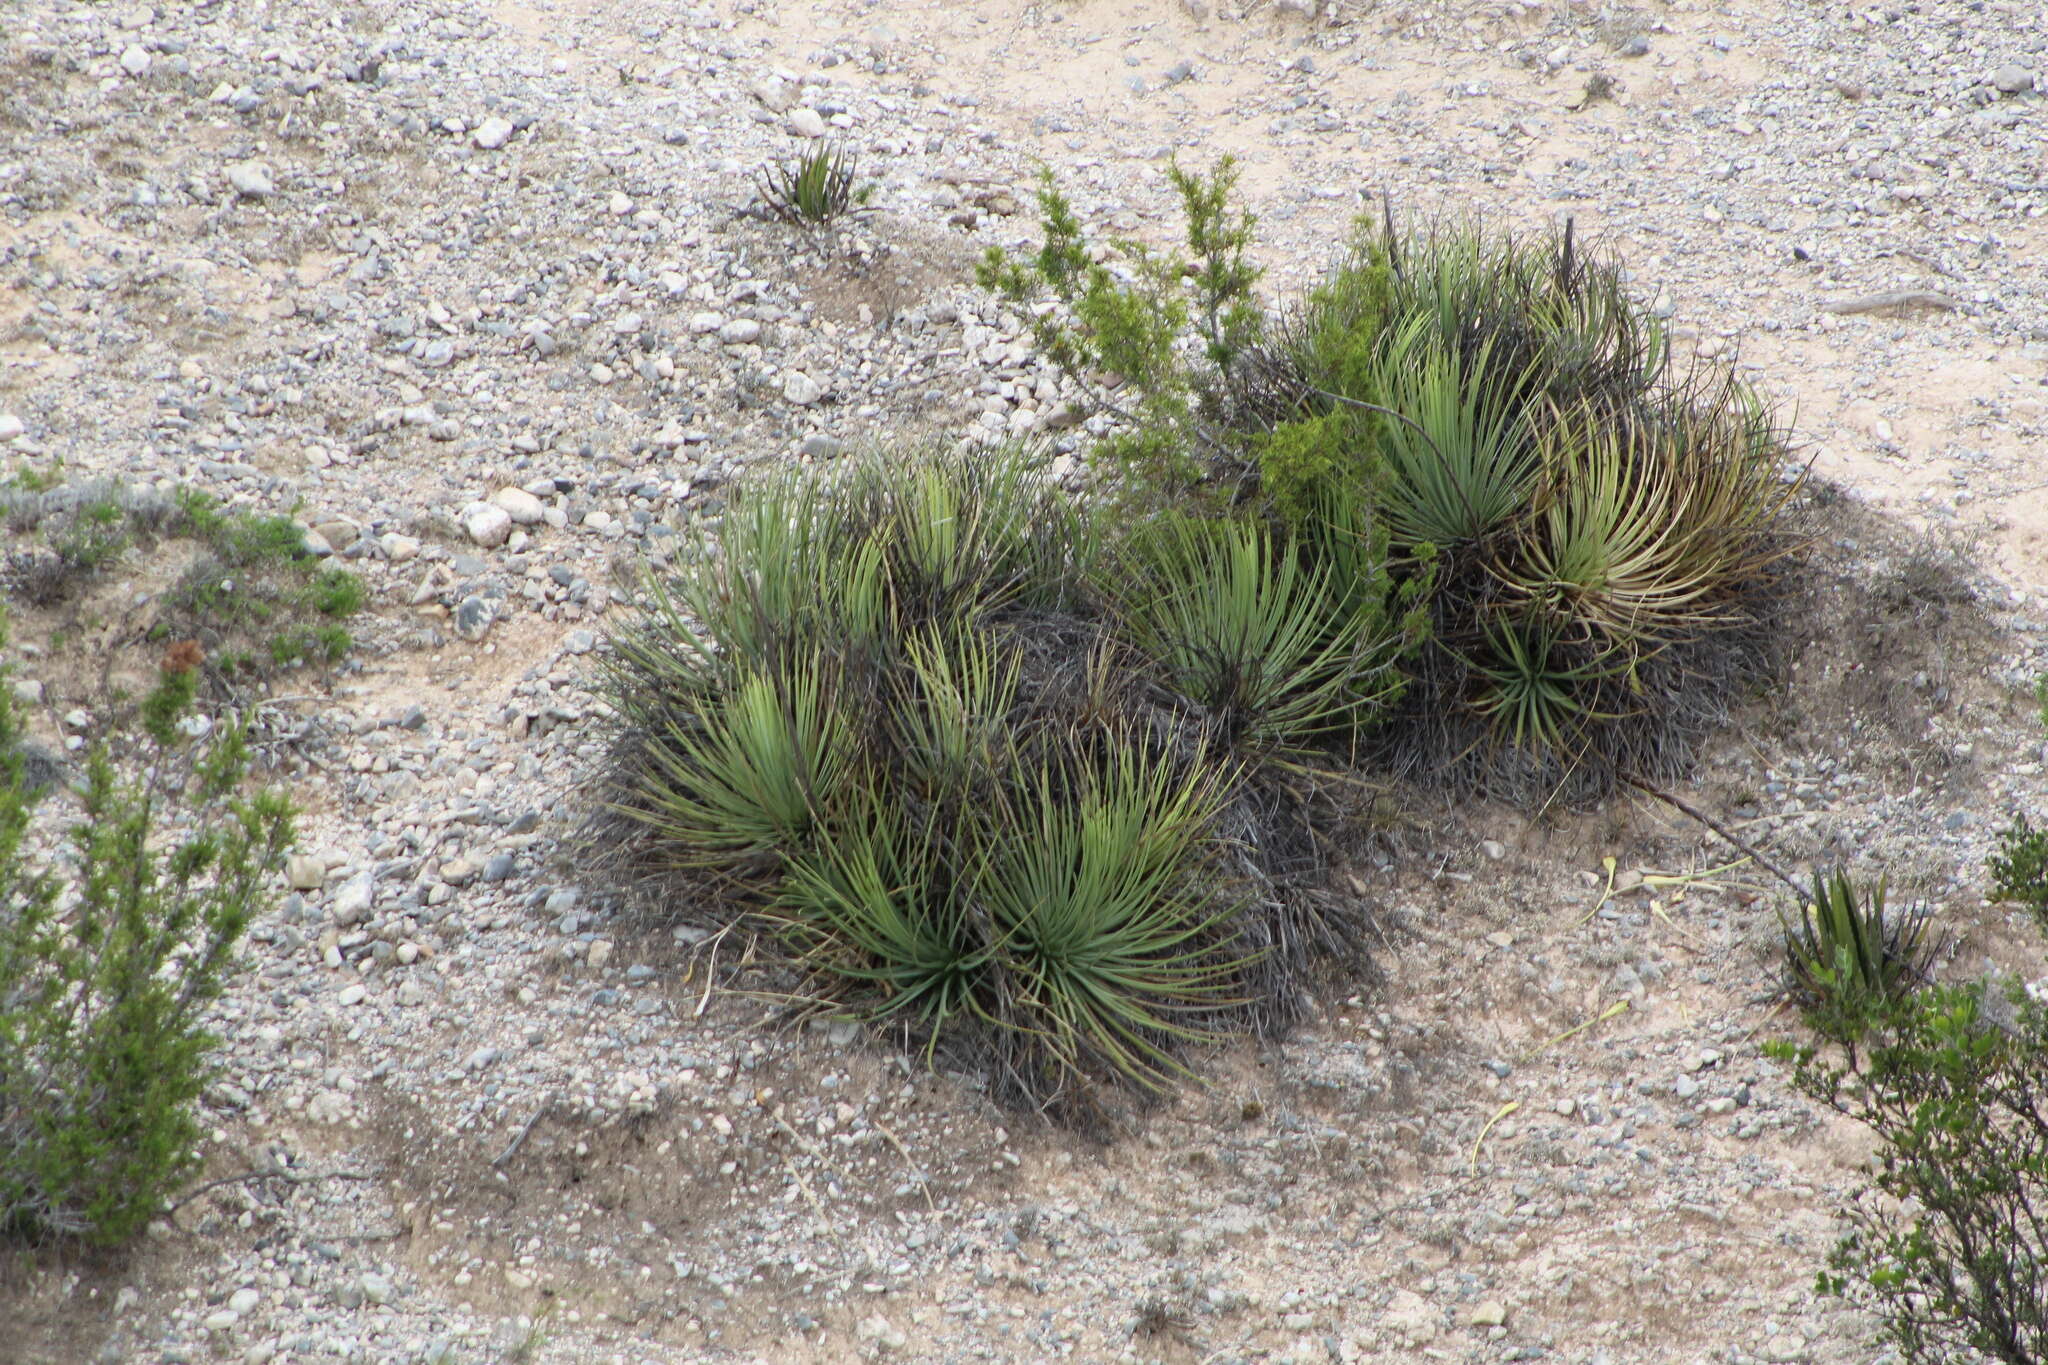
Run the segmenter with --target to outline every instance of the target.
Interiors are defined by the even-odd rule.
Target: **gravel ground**
[[[199,1193],[129,1263],[16,1266],[0,1293],[28,1361],[581,1362],[920,1360],[1863,1362],[1883,1357],[1870,1320],[1809,1294],[1861,1149],[1796,1098],[1757,1045],[1794,1027],[1771,1003],[1775,899],[1745,871],[1659,881],[1727,858],[1651,806],[1529,819],[1408,791],[1350,877],[1383,911],[1382,981],[1331,984],[1318,1017],[1285,1044],[1204,1059],[1208,1080],[1102,1146],[1021,1121],[845,1027],[784,1021],[736,944],[649,928],[579,876],[564,843],[602,738],[589,668],[615,610],[618,568],[669,554],[677,529],[754,463],[825,459],[875,439],[1039,434],[1063,477],[1083,449],[1070,394],[970,276],[982,249],[1028,241],[1034,168],[1052,165],[1095,230],[1164,240],[1174,227],[1163,162],[1237,153],[1276,289],[1312,280],[1378,198],[1530,228],[1565,214],[1610,243],[1695,355],[1737,360],[1792,410],[1822,485],[1790,687],[1741,711],[1688,792],[1791,863],[1843,857],[1940,908],[1954,973],[2046,970],[2037,938],[1980,896],[1983,855],[2012,807],[2040,809],[2041,733],[2025,691],[2047,664],[2048,488],[2033,457],[2047,428],[2048,20],[2016,3],[1891,7],[1229,4],[1112,0],[1076,4],[237,3],[150,7],[12,0],[0,24],[0,455],[11,469],[208,490],[254,510],[291,512],[374,590],[355,659],[279,689],[277,771],[304,805],[305,850],[217,1017],[225,1069],[204,1100],[208,1176],[261,1175]],[[756,168],[824,135],[858,149],[878,212],[822,239],[749,215]],[[131,667],[101,620],[18,610],[14,659],[49,732],[88,732],[101,652]],[[145,566],[123,566],[102,603],[153,590]]]

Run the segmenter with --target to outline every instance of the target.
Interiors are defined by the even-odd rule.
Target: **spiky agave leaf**
[[[1482,342],[1466,356],[1440,342],[1427,319],[1414,319],[1386,342],[1376,384],[1380,402],[1403,416],[1381,423],[1380,452],[1385,464],[1385,515],[1398,540],[1408,547],[1427,544],[1448,548],[1482,541],[1511,520],[1527,503],[1539,466],[1538,451],[1529,437],[1527,418],[1515,402],[1525,378],[1493,363],[1491,339]]]
[[[909,641],[888,710],[901,761],[918,790],[929,797],[962,796],[994,776],[1011,732],[1011,711],[1016,707],[1022,664],[1018,651],[989,632],[958,624],[929,628]]]
[[[999,944],[985,917],[961,894],[953,832],[932,815],[907,812],[879,791],[856,792],[827,836],[789,865],[775,913],[825,990],[844,994],[851,988],[853,1005],[865,1002],[877,1019],[898,1018],[926,1030],[927,1046],[936,1046],[945,1027],[956,1020],[988,1018],[991,975]]]
[[[841,709],[836,679],[827,660],[815,655],[779,670],[743,672],[729,686],[699,698],[696,711],[671,716],[660,730],[640,737],[642,751],[625,790],[613,794],[614,811],[650,831],[676,865],[708,867],[761,856],[784,861],[809,845],[826,811],[847,783],[859,757],[859,732],[854,719]]]
[[[1171,517],[1149,531],[1139,565],[1109,586],[1137,643],[1159,663],[1170,686],[1200,709],[1225,743],[1296,751],[1369,718],[1398,685],[1392,669],[1401,641],[1387,623],[1382,601],[1351,597],[1349,584],[1334,584],[1328,564],[1309,564],[1298,543],[1277,537],[1262,523]]]
[[[1886,914],[1887,878],[1881,878],[1875,887],[1860,890],[1843,868],[1828,874],[1814,871],[1812,896],[1802,908],[1797,922],[1782,922],[1789,989],[1818,1028],[1835,1035],[1858,1032],[1873,1014],[1928,981],[1928,963],[1940,951],[1941,939],[1933,933],[1930,913],[1922,906],[1901,917]]]
[[[1240,906],[1219,888],[1206,851],[1230,778],[1205,764],[1178,766],[1169,755],[1151,753],[1135,735],[1112,738],[1102,756],[1077,773],[1047,763],[1012,792],[1009,812],[984,827],[973,889],[1000,933],[1008,987],[1004,1020],[1065,1070],[1081,1076],[1103,1067],[1153,1089],[1182,1072],[1175,1049],[1218,1036],[1203,1020],[1239,1003],[1247,954],[1234,950],[1228,925]]]
[[[1496,746],[1554,756],[1569,766],[1582,758],[1584,732],[1588,724],[1625,714],[1609,705],[1617,687],[1627,686],[1632,662],[1623,650],[1597,638],[1570,639],[1557,624],[1539,619],[1489,622],[1484,631],[1485,649],[1467,663],[1482,685],[1471,703],[1474,712],[1487,722]]]
[[[756,182],[768,211],[784,221],[802,226],[821,226],[840,216],[865,212],[867,193],[858,183],[857,160],[854,153],[844,147],[823,145],[812,151],[760,170]]]

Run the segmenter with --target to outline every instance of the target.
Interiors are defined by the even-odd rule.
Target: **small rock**
[[[782,394],[786,400],[799,406],[806,406],[816,403],[823,396],[824,390],[818,382],[802,371],[791,370],[784,375],[782,386]]]
[[[39,680],[22,678],[14,680],[12,688],[16,700],[25,705],[33,706],[42,704],[45,695],[43,683]]]
[[[484,150],[496,150],[504,146],[515,130],[511,122],[501,117],[494,116],[485,119],[473,133],[472,138],[475,146]]]
[[[365,987],[360,983],[352,983],[341,990],[337,998],[340,1005],[346,1008],[352,1008],[360,1003],[365,999],[367,992]]]
[[[464,598],[455,610],[454,619],[455,629],[460,637],[471,642],[480,641],[488,631],[495,618],[495,613],[489,601],[479,595],[473,594]]]
[[[1183,59],[1170,66],[1164,73],[1164,79],[1169,84],[1177,84],[1189,80],[1195,72],[1191,61]]]
[[[714,311],[702,311],[692,315],[688,322],[688,328],[691,333],[701,335],[720,332],[726,322],[723,315]]]
[[[294,854],[287,861],[287,878],[290,886],[295,890],[304,891],[316,890],[324,884],[326,877],[326,866],[324,860],[310,855]]]
[[[861,1321],[856,1330],[856,1340],[887,1350],[897,1350],[907,1345],[907,1335],[880,1313]]]
[[[516,866],[513,854],[502,852],[493,855],[486,863],[481,874],[485,882],[502,882],[509,879],[514,873]]]
[[[229,1298],[227,1306],[229,1310],[239,1315],[246,1314],[255,1308],[261,1300],[261,1293],[253,1288],[245,1287],[235,1291]]]
[[[511,515],[501,507],[490,503],[476,502],[465,507],[459,515],[461,523],[473,542],[485,548],[493,548],[503,545],[511,533],[513,522]]]
[[[508,514],[514,524],[525,526],[535,525],[543,521],[545,508],[540,498],[521,488],[505,487],[493,495],[491,502]]]
[[[267,198],[275,193],[275,184],[270,170],[264,163],[256,161],[245,161],[228,167],[227,177],[230,184],[240,196],[253,199]]]
[[[1474,1309],[1470,1317],[1470,1325],[1477,1327],[1493,1327],[1505,1325],[1507,1314],[1505,1306],[1497,1300],[1484,1300]]]
[[[15,414],[0,412],[0,441],[12,441],[24,435],[25,426],[21,418]]]
[[[805,457],[815,459],[826,459],[838,456],[843,448],[843,443],[835,437],[820,432],[805,437],[801,447],[801,452]]]
[[[725,321],[718,329],[718,336],[721,342],[727,344],[748,344],[759,340],[763,330],[760,321],[748,318],[736,318]]]
[[[141,77],[151,66],[151,54],[140,45],[130,44],[123,52],[119,60],[122,67],[131,77]]]
[[[345,927],[367,918],[374,902],[374,887],[369,874],[362,874],[349,880],[336,892],[330,913],[338,925]]]
[[[824,120],[817,110],[807,106],[794,109],[786,116],[789,131],[798,136],[809,139],[823,138],[827,129]]]
[[[604,939],[596,939],[589,945],[585,959],[593,970],[602,970],[608,963],[614,951],[612,941]]]
[[[383,1276],[372,1274],[364,1274],[361,1279],[361,1289],[365,1300],[372,1305],[382,1305],[388,1303],[392,1295],[393,1289],[391,1282]]]
[[[2016,95],[2032,91],[2036,84],[2034,73],[2016,64],[2008,63],[1997,68],[1992,75],[1992,84],[2001,94]]]

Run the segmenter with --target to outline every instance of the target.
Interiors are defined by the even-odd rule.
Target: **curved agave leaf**
[[[1205,764],[1178,770],[1169,757],[1147,755],[1132,736],[1113,740],[1106,758],[1079,776],[1043,768],[1015,794],[1010,817],[988,827],[974,880],[975,893],[1002,934],[1001,956],[1015,995],[1009,1020],[1030,1032],[1069,1068],[1088,1069],[1097,1061],[1150,1088],[1181,1072],[1173,1045],[1214,1038],[1198,1017],[1235,1004],[1245,955],[1223,950],[1227,923],[1241,907],[1217,892],[1205,853],[1228,781]]]
[[[1227,742],[1283,749],[1303,749],[1336,730],[1368,719],[1398,686],[1391,667],[1401,643],[1400,631],[1388,625],[1382,600],[1352,597],[1349,584],[1335,584],[1328,563],[1310,564],[1301,547],[1252,522],[1208,522],[1183,517],[1166,519],[1148,535],[1141,565],[1108,587],[1138,645],[1162,665],[1170,686],[1205,712]]]

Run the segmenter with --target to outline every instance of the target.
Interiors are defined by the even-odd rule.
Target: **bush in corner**
[[[1774,1043],[1767,1051],[1793,1064],[1798,1089],[1869,1129],[1877,1140],[1871,1192],[1849,1206],[1847,1231],[1818,1285],[1823,1292],[1852,1296],[1875,1305],[1907,1361],[1956,1359],[1973,1352],[2012,1365],[2037,1365],[2048,1358],[2048,1158],[2048,1012],[2018,984],[1989,982],[1914,994],[1872,1025],[1864,1043],[1849,1043],[1842,1063],[1825,1062],[1814,1049]]]
[[[197,1131],[189,1109],[204,1084],[212,1041],[200,1026],[200,1011],[220,991],[235,944],[282,866],[293,835],[289,807],[277,793],[240,794],[248,759],[238,727],[211,727],[189,711],[198,685],[199,650],[187,643],[171,646],[158,683],[141,705],[141,776],[123,779],[104,746],[88,760],[66,858],[38,859],[31,850],[34,807],[10,693],[0,685],[0,1234],[28,1240],[70,1236],[101,1247],[121,1244],[142,1230],[191,1167]]]

